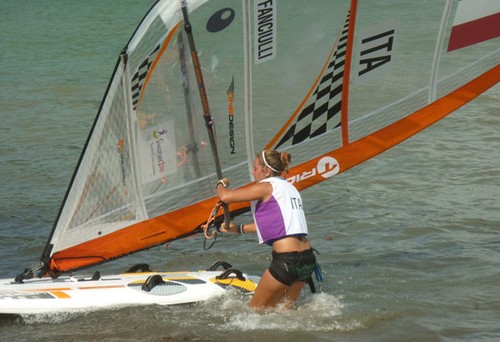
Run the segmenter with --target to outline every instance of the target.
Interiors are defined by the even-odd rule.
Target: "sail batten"
[[[356,0],[352,0],[349,13],[347,18],[347,27],[346,56],[344,68],[344,80],[342,86],[341,118],[342,140],[343,145],[349,144],[349,106],[349,95],[350,79],[354,41],[354,34],[356,25],[356,21],[358,1]]]

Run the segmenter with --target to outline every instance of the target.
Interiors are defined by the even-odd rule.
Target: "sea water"
[[[314,296],[304,289],[296,310],[285,312],[279,309],[257,314],[246,307],[247,297],[231,292],[221,298],[198,304],[170,307],[131,307],[95,312],[32,316],[0,320],[0,340],[5,341],[97,341],[192,341],[500,341],[500,89],[498,85],[477,99],[413,138],[360,166],[303,193],[313,246],[317,247],[325,279]],[[0,278],[13,277],[39,258],[119,53],[152,1],[108,1],[2,0],[0,7],[1,48],[0,53],[0,244]],[[147,262],[159,269],[204,269],[217,260],[224,260],[251,274],[260,274],[269,262],[269,248],[257,245],[254,236],[221,237],[214,248],[204,251],[199,237],[172,243],[167,250],[162,246],[100,267],[102,271],[120,272],[137,262]]]

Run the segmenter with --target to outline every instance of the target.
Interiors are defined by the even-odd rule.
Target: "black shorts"
[[[278,253],[273,251],[272,256],[273,259],[269,268],[269,271],[274,278],[280,282],[289,286],[298,281],[302,281],[306,282],[311,276],[316,264],[316,259],[312,249],[299,252]]]

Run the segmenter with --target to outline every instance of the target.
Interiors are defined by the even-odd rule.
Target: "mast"
[[[184,27],[187,37],[197,81],[199,93],[203,110],[203,114],[207,129],[212,152],[214,160],[218,179],[222,179],[223,177],[217,148],[213,126],[214,126],[214,121],[210,111],[209,105],[203,78],[201,67],[196,49],[191,25],[189,20],[186,0],[180,0],[184,23]],[[223,206],[224,210],[224,221],[229,223],[230,219],[230,214],[228,206],[224,202]]]
[[[250,15],[249,4],[248,0],[243,0],[243,21],[244,43],[244,61],[245,103],[245,135],[246,141],[247,161],[248,171],[253,181],[253,177],[251,173],[253,165],[253,159],[255,155],[253,136],[253,123],[252,82],[251,41],[251,33],[249,15]]]
[[[188,126],[189,130],[191,143],[189,147],[189,152],[191,153],[196,176],[200,178],[201,172],[198,159],[198,148],[197,143],[195,138],[194,125],[194,117],[191,106],[189,102],[189,96],[190,90],[188,78],[188,72],[185,49],[185,45],[183,37],[180,32],[178,35],[178,46],[179,56],[181,67],[181,71],[183,79],[182,83],[184,94],[185,104],[188,122]]]

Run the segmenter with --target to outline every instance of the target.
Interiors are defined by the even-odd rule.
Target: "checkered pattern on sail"
[[[140,99],[142,89],[150,68],[158,53],[160,49],[160,45],[158,45],[144,60],[139,66],[137,72],[133,76],[131,80],[132,100],[133,105],[133,109],[136,110]]]
[[[329,131],[341,125],[341,120],[340,115],[341,109],[342,87],[348,33],[349,19],[349,15],[348,15],[332,57],[317,87],[294,122],[275,147],[278,148],[285,144],[295,145],[304,141],[309,138],[313,138]]]

